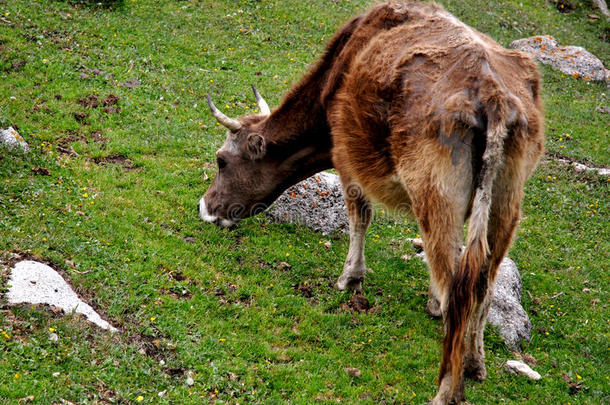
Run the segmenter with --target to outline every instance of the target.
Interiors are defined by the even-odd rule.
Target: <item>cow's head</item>
[[[224,226],[230,226],[240,219],[256,214],[266,209],[281,192],[282,176],[278,167],[282,162],[266,139],[263,130],[263,124],[270,114],[270,109],[256,89],[252,86],[261,113],[235,119],[228,117],[216,108],[208,93],[208,104],[212,113],[219,123],[227,128],[226,140],[216,154],[218,169],[218,173],[199,203],[199,216],[205,221]]]

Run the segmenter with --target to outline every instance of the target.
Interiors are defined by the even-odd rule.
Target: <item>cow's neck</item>
[[[287,187],[318,172],[332,167],[331,155],[332,141],[326,117],[326,112],[320,103],[321,79],[315,70],[313,71],[287,95],[282,103],[264,123],[264,132],[268,141],[276,151],[276,155],[282,159],[280,169],[287,178]]]
[[[349,53],[342,59],[337,58],[342,52],[360,21],[362,17],[355,17],[349,22],[329,41],[325,54],[321,57],[313,68],[285,97],[282,103],[265,122],[263,130],[268,141],[276,145],[286,159],[284,167],[294,167],[294,173],[285,175],[289,186],[315,173],[332,167],[331,152],[332,140],[328,123],[326,107],[330,102],[343,77],[343,67],[348,66],[353,54]]]

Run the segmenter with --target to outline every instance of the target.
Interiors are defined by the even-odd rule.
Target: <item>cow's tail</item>
[[[487,83],[492,92],[480,98],[487,121],[487,128],[485,136],[485,147],[479,173],[474,173],[476,186],[469,222],[466,247],[462,255],[457,269],[452,278],[448,293],[445,321],[445,338],[443,346],[443,356],[439,378],[440,384],[447,372],[451,371],[451,390],[454,391],[461,379],[463,368],[463,359],[465,347],[464,339],[470,317],[475,307],[479,305],[485,296],[488,276],[487,263],[489,252],[488,239],[488,224],[492,200],[493,183],[502,164],[504,152],[504,141],[507,135],[507,125],[518,109],[510,107],[511,96],[502,85],[489,77]]]

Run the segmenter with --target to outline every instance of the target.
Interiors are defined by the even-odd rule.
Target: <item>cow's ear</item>
[[[247,149],[251,159],[255,160],[260,159],[265,155],[266,151],[266,143],[264,138],[260,134],[256,133],[248,134],[247,143]]]

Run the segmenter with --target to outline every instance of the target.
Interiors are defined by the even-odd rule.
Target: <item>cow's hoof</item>
[[[483,357],[475,357],[467,354],[464,359],[464,376],[478,381],[484,381],[486,378],[486,368]]]
[[[362,286],[363,278],[353,278],[344,276],[340,276],[336,283],[335,286],[338,290],[344,291],[348,290],[346,291],[362,292]]]
[[[441,318],[441,315],[442,316],[440,303],[437,298],[431,297],[428,300],[425,310],[430,315],[434,318]]]

